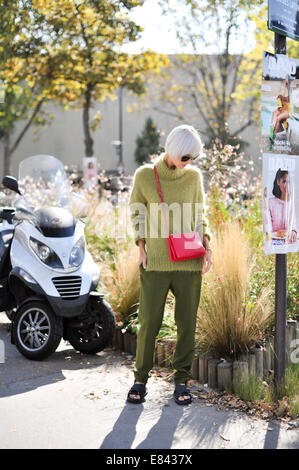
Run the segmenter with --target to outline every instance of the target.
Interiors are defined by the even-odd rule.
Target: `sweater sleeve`
[[[134,240],[136,245],[138,245],[138,240],[141,239],[145,242],[146,234],[147,208],[147,202],[145,197],[142,191],[142,181],[141,183],[142,176],[139,169],[137,169],[134,174],[132,190],[131,189],[129,200],[129,205],[131,222],[133,230],[133,234]]]
[[[206,215],[206,209],[205,196],[203,184],[203,178],[201,173],[199,173],[198,178],[198,190],[197,203],[196,226],[195,231],[200,232],[198,233],[202,234],[202,238],[206,235],[209,239],[210,241],[211,239],[211,235],[209,227],[209,224]]]

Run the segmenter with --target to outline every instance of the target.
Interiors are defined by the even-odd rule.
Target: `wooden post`
[[[115,327],[113,336],[112,341],[112,347],[113,345],[116,349],[120,348],[118,346],[118,329],[116,328]]]
[[[233,374],[232,367],[232,363],[223,361],[225,362],[218,363],[217,368],[217,376],[218,388],[221,390],[226,390],[231,386]]]
[[[270,353],[271,360],[270,361],[270,370],[273,371],[274,371],[274,336],[272,335],[270,336],[269,337]]]
[[[263,352],[262,348],[254,348],[253,351],[255,356],[256,364],[256,377],[262,379],[263,379]]]
[[[203,355],[201,356],[199,356],[198,363],[198,379],[201,384],[205,384],[208,383],[208,360],[212,359],[212,357],[211,356]]]
[[[122,329],[118,329],[118,333],[119,347],[121,351],[124,351],[124,335],[121,330]]]
[[[199,383],[203,384],[207,383],[207,375],[205,375],[205,365],[204,358],[203,356],[199,356],[198,361],[198,377]]]
[[[154,364],[158,365],[158,341],[156,338],[155,342],[154,357]]]
[[[248,378],[248,363],[244,361],[234,361],[233,364],[233,382],[238,384],[241,383],[245,382]]]
[[[157,362],[158,366],[160,366],[164,365],[164,343],[158,341],[157,346]]]
[[[218,387],[217,372],[217,367],[220,361],[219,359],[210,359],[208,362],[208,386],[211,388],[216,388]]]
[[[170,338],[167,340],[166,338],[166,342],[164,348],[164,363],[165,367],[169,367],[171,366],[171,362],[173,351],[173,343]]]
[[[271,356],[270,341],[267,337],[266,339],[265,344],[263,351],[263,378],[265,379],[268,377],[271,366]]]
[[[131,353],[130,335],[130,333],[127,332],[123,334],[124,351],[128,353]]]
[[[194,357],[191,368],[191,375],[194,380],[198,380],[198,356],[197,353]]]
[[[276,394],[278,396],[285,376],[285,350],[286,328],[286,298],[287,290],[286,286],[287,274],[287,254],[276,254],[275,277],[275,329],[274,348],[275,352],[274,359],[274,382]],[[279,34],[275,33],[274,43],[275,41],[275,54],[286,54],[286,37]]]
[[[255,354],[251,353],[250,355],[249,353],[249,359],[248,363],[249,367],[249,375],[254,376],[256,376],[256,358]]]
[[[246,353],[247,354],[243,353],[245,354],[241,354],[239,358],[240,362],[241,361],[249,362],[249,355]]]

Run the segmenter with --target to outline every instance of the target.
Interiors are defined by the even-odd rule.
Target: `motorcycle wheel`
[[[71,323],[68,323],[66,327],[66,338],[74,348],[76,350],[86,354],[95,354],[111,344],[115,327],[115,315],[109,303],[104,300],[97,306],[97,311],[96,311],[98,318],[96,322],[80,327],[82,328],[73,327]]]
[[[47,303],[40,301],[30,301],[18,309],[13,320],[13,336],[15,344],[20,353],[29,359],[34,360],[42,360],[51,355],[57,348],[61,340],[63,332],[63,323],[61,318],[57,317]]]

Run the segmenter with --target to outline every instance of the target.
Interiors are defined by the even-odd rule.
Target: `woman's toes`
[[[179,400],[182,401],[189,399],[189,396],[187,395],[183,396],[181,396],[180,395]]]
[[[138,400],[139,398],[140,400],[140,395],[138,394],[130,394],[130,396],[129,394],[130,398]]]

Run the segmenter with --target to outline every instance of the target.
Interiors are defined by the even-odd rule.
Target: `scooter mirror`
[[[9,176],[4,176],[2,180],[2,185],[7,188],[21,195],[21,193],[19,190],[18,186],[18,182],[16,179],[16,178]]]
[[[3,208],[2,212],[1,210],[0,213],[0,219],[6,220],[7,221],[11,224],[12,224],[13,218],[15,214],[15,210],[11,208]]]

